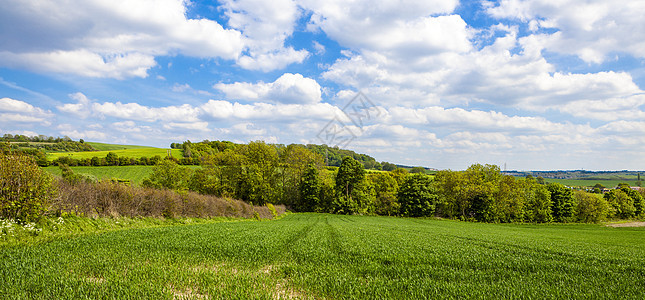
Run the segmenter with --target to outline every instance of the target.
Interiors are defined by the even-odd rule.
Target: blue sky
[[[620,2],[579,0],[557,1],[536,0],[472,1],[441,0],[419,1],[188,1],[168,0],[146,1],[58,1],[6,0],[0,13],[0,125],[0,133],[62,136],[93,141],[166,147],[173,142],[211,140],[251,141],[262,140],[273,143],[322,143],[320,134],[331,121],[351,137],[345,147],[393,163],[462,170],[473,163],[491,163],[517,170],[585,169],[590,170],[645,170],[645,18],[645,2],[637,0]],[[360,91],[369,101],[369,113],[360,124],[352,123],[344,109]]]

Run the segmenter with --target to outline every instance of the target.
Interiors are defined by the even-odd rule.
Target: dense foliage
[[[200,160],[204,161],[203,168],[195,171],[182,167],[172,160],[165,160],[156,167],[146,185],[174,189],[189,189],[200,193],[237,198],[254,204],[275,203],[284,204],[296,211],[309,212],[327,212],[341,214],[371,214],[428,217],[434,216],[484,222],[597,222],[608,219],[639,217],[643,215],[641,194],[627,187],[607,193],[604,198],[582,191],[574,193],[572,189],[556,183],[545,184],[529,176],[522,178],[503,175],[498,166],[476,164],[461,172],[446,170],[437,172],[433,177],[424,172],[410,173],[400,168],[390,172],[382,171],[368,173],[360,162],[346,155],[337,169],[323,168],[323,158],[302,145],[290,145],[285,148],[259,142],[252,142],[247,145],[225,144],[222,151],[201,155]]]
[[[28,222],[40,219],[45,212],[49,203],[55,194],[55,190],[52,184],[52,177],[38,166],[32,157],[24,155],[5,155],[0,153],[0,217],[7,219],[17,220],[21,222]]]

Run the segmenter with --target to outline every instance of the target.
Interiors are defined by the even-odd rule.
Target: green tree
[[[526,204],[522,196],[522,184],[520,180],[516,180],[513,176],[503,176],[499,182],[494,197],[495,198],[493,211],[495,212],[495,216],[494,221],[505,222],[510,222],[523,221],[524,219],[525,208]],[[526,180],[532,180],[527,178]]]
[[[552,212],[552,208],[551,195],[547,187],[536,180],[525,179],[522,183],[521,187],[522,191],[522,199],[525,204],[524,215],[524,221],[538,223],[547,223],[553,221]]]
[[[108,166],[118,166],[119,164],[119,159],[118,155],[112,152],[108,152],[108,153],[106,156],[105,161]]]
[[[396,165],[388,162],[382,162],[381,164],[383,172],[384,171],[393,171],[398,168],[397,167]]]
[[[400,213],[405,216],[415,217],[432,216],[434,212],[438,198],[437,194],[433,186],[431,177],[424,174],[411,174],[404,180],[398,192],[398,201],[400,204]]]
[[[605,220],[609,212],[609,205],[605,199],[601,195],[594,193],[589,193],[582,191],[576,191],[574,194],[574,198],[577,203],[576,208],[576,212],[578,221],[590,223],[594,223]]]
[[[242,199],[257,205],[263,205],[267,203],[275,203],[280,194],[280,190],[276,188],[279,179],[278,168],[278,157],[276,148],[261,141],[251,142],[241,148],[241,154],[245,156],[246,160],[246,164],[243,168],[242,177]]]
[[[634,211],[634,215],[636,216],[640,216],[643,212],[643,207],[644,201],[642,196],[638,191],[634,190],[629,187],[622,187],[621,190],[630,197],[633,201]]]
[[[377,172],[379,173],[370,174],[368,178],[374,191],[375,199],[374,205],[375,207],[375,213],[381,215],[394,215],[398,214],[400,206],[397,200],[397,196],[399,187],[397,182],[389,172]]]
[[[298,211],[308,212],[315,211],[320,208],[320,201],[321,185],[319,172],[318,168],[314,163],[310,163],[307,168],[300,183],[299,192],[300,190],[300,196],[297,202],[295,203],[294,208]]]
[[[394,178],[399,186],[401,185],[409,173],[406,169],[402,168],[397,168],[392,171],[391,171],[390,175]]]
[[[280,181],[282,189],[281,202],[286,205],[291,205],[301,200],[300,187],[305,173],[311,166],[315,167],[318,171],[324,166],[324,158],[320,155],[312,151],[301,145],[291,144],[285,148],[280,155]]]
[[[421,167],[414,167],[408,172],[413,174],[417,173],[421,173],[425,174],[426,172],[425,173],[425,168]]]
[[[53,180],[50,174],[46,172],[37,165],[34,159],[28,156],[20,155],[5,155],[0,153],[0,217],[9,219],[13,219],[23,222],[27,222],[36,221],[42,217],[46,211],[49,203],[55,195],[56,191],[52,183]]]
[[[441,170],[435,176],[435,185],[439,194],[439,204],[438,208],[440,215],[451,218],[458,216],[465,216],[470,204],[465,194],[466,190],[466,179],[464,173],[448,170]]]
[[[621,189],[614,189],[604,194],[604,199],[610,204],[609,214],[611,217],[616,218],[628,219],[634,216],[636,210],[633,199],[626,193]]]
[[[575,202],[573,196],[573,191],[569,188],[557,183],[549,183],[547,187],[551,195],[552,209],[552,214],[555,221],[559,222],[563,222],[570,221],[575,214]]]
[[[152,172],[149,177],[142,182],[143,185],[148,187],[163,188],[175,190],[188,189],[190,179],[192,175],[192,170],[186,167],[181,166],[171,160],[163,160],[153,167]]]
[[[343,159],[336,176],[336,186],[335,212],[348,214],[357,213],[365,213],[370,207],[370,200],[365,179],[365,171],[363,165],[359,162],[348,156]]]

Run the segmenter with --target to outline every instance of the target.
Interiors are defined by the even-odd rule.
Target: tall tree
[[[399,208],[400,206],[397,200],[397,194],[399,189],[399,185],[390,172],[380,172],[371,174],[367,177],[369,180],[374,191],[375,200],[374,204],[376,214],[383,215],[395,215],[399,213]]]
[[[243,168],[243,199],[262,206],[266,203],[275,203],[279,195],[279,189],[275,188],[278,182],[278,158],[276,148],[261,141],[251,142],[241,149],[241,152],[246,158],[247,165]]]
[[[320,199],[321,185],[319,172],[317,166],[312,163],[308,165],[299,186],[300,196],[296,203],[294,204],[294,208],[299,211],[309,212],[318,210],[320,207]]]
[[[569,188],[557,183],[550,183],[546,186],[551,194],[552,210],[552,214],[555,220],[559,222],[563,222],[568,221],[574,216],[575,212],[575,201],[573,197],[573,191]]]
[[[344,158],[338,170],[336,177],[336,195],[335,210],[336,212],[349,214],[354,213],[364,213],[370,206],[370,199],[365,181],[365,171],[363,165],[349,156]]]
[[[412,174],[406,177],[398,192],[398,201],[400,204],[400,211],[402,215],[407,216],[414,217],[433,216],[438,198],[438,196],[433,186],[431,177],[424,174],[416,174]]]

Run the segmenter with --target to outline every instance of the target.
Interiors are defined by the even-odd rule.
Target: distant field
[[[78,166],[70,168],[76,173],[81,174],[86,174],[95,176],[99,179],[108,179],[112,178],[125,179],[129,179],[132,183],[137,185],[141,183],[143,179],[149,176],[154,166],[103,166],[97,167]],[[59,167],[54,166],[44,168],[46,171],[57,176],[61,176],[61,171]],[[200,166],[188,166],[189,168],[194,169],[200,168]]]
[[[108,144],[104,143],[90,142],[86,142],[86,144],[88,144],[100,151],[122,150],[127,149],[136,149],[155,148],[153,147],[146,146],[126,145]]]
[[[100,151],[78,152],[67,152],[47,153],[47,160],[53,160],[59,157],[68,156],[78,159],[91,158],[95,156],[98,157],[105,157],[110,152],[112,152],[121,157],[121,156],[137,158],[144,157],[152,157],[158,155],[162,157],[166,157],[168,149],[134,146],[121,146],[120,150],[116,149]],[[176,158],[181,158],[183,155],[181,149],[172,149],[172,156]],[[110,145],[103,148],[114,148],[115,145]],[[132,147],[134,148],[127,148]]]
[[[9,299],[358,299],[645,299],[645,228],[611,228],[600,225],[563,224],[543,225],[491,224],[425,219],[315,214],[291,214],[279,220],[217,223],[126,230],[61,239],[39,244],[0,248],[0,294]]]
[[[591,187],[598,183],[599,183],[608,188],[612,188],[616,186],[620,183],[627,183],[631,186],[636,186],[636,180],[626,180],[614,179],[610,180],[594,179],[555,179],[545,178],[545,182],[550,182],[559,183],[568,186],[572,186]]]

